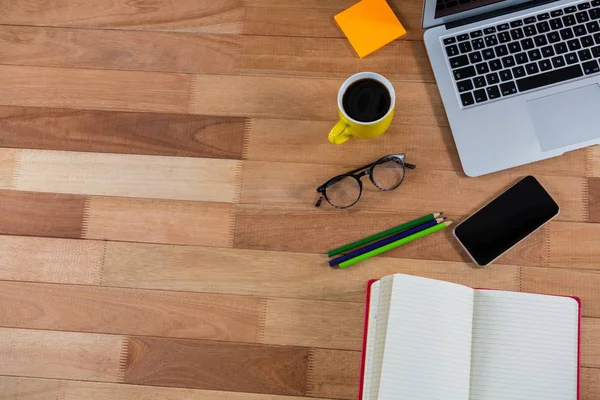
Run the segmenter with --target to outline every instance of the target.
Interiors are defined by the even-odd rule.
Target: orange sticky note
[[[362,0],[334,17],[336,21],[348,39],[360,58],[362,58],[375,51],[396,39],[406,34],[406,31],[395,15],[385,0]]]

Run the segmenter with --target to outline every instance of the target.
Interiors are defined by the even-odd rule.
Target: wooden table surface
[[[28,0],[2,2],[0,12],[0,399],[39,400],[218,400],[357,399],[365,281],[399,271],[479,287],[576,295],[583,300],[581,371],[582,400],[600,399],[600,148],[587,148],[558,158],[478,178],[464,176],[421,40],[421,0],[390,1],[409,34],[360,61],[335,25],[332,17],[356,0]],[[476,270],[446,230],[344,271],[327,268],[324,251],[427,213],[442,211],[460,220],[522,176],[534,173],[562,207],[560,216],[489,268]],[[396,117],[390,130],[378,139],[331,146],[325,137],[336,119],[336,93],[344,78],[358,71],[377,71],[392,80],[397,92]],[[362,200],[350,210],[315,209],[316,187],[332,176],[398,151],[417,166],[398,190],[382,194],[366,184]]]

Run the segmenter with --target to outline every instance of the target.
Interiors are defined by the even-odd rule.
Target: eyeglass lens
[[[371,179],[375,186],[382,190],[392,190],[398,187],[404,178],[405,170],[400,160],[394,157],[390,157],[382,160],[372,168]]]
[[[358,199],[360,197],[361,189],[359,181],[354,176],[345,176],[334,183],[327,186],[325,194],[327,201],[335,207],[344,208],[353,205]]]

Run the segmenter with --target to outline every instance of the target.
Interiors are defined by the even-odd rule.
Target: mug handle
[[[333,144],[341,144],[347,141],[351,137],[350,128],[345,121],[340,120],[331,130],[328,135],[329,141]]]

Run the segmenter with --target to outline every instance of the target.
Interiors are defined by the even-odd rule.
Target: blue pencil
[[[332,267],[351,259],[396,241],[412,235],[416,233],[434,226],[447,219],[445,218],[438,218],[413,228],[393,235],[351,252],[329,261],[329,265]]]

